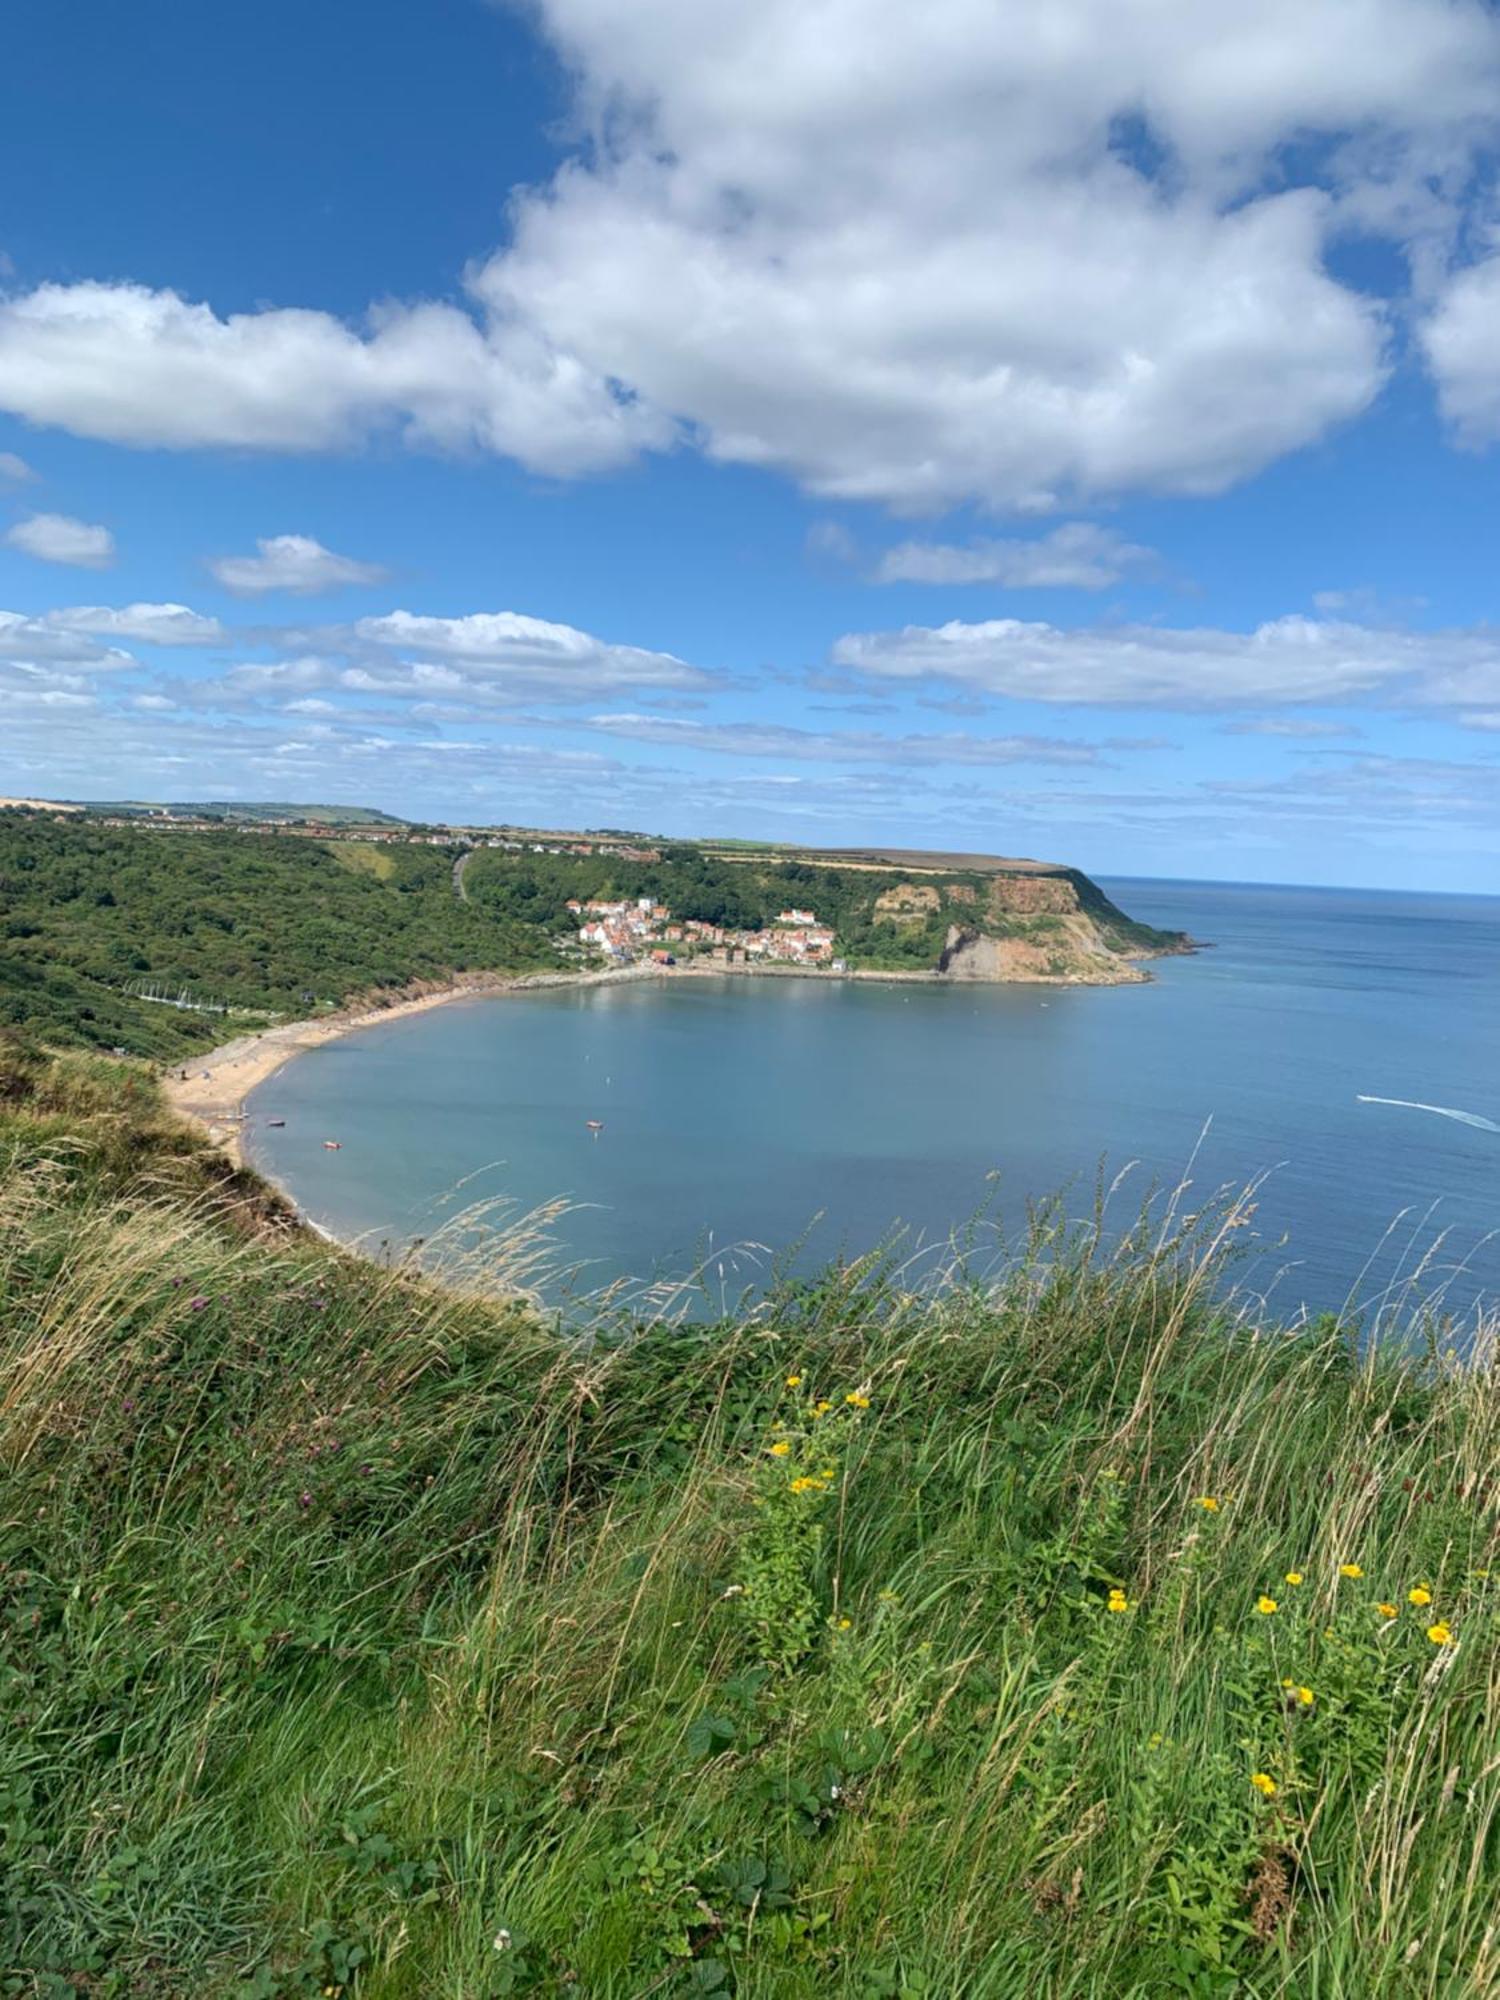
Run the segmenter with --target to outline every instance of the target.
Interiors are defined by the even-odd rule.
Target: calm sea
[[[680,1273],[702,1264],[733,1295],[770,1264],[742,1246],[794,1247],[802,1268],[871,1247],[901,1222],[915,1244],[940,1242],[982,1210],[981,1245],[1023,1218],[1027,1199],[1065,1190],[1078,1213],[1088,1209],[1098,1168],[1132,1169],[1115,1201],[1122,1221],[1151,1184],[1191,1176],[1190,1208],[1222,1186],[1261,1177],[1254,1262],[1241,1275],[1283,1311],[1370,1303],[1424,1262],[1423,1290],[1444,1286],[1455,1310],[1500,1294],[1500,1044],[1500,900],[1157,881],[1106,884],[1131,915],[1212,941],[1212,950],[1158,964],[1153,985],[1108,989],[886,986],[814,980],[682,979],[463,1002],[365,1031],[296,1058],[252,1097],[251,1157],[338,1235],[409,1243],[477,1200],[503,1196],[524,1210],[563,1195],[577,1204],[557,1228],[559,1260],[586,1266],[583,1283]],[[1486,1122],[1359,1100],[1397,1098]]]

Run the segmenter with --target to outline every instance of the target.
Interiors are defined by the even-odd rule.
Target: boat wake
[[[1459,1109],[1365,1094],[1357,1094],[1357,1102],[1420,1110],[1450,1119],[1481,1130],[1500,1133],[1500,1123],[1478,1114]]]

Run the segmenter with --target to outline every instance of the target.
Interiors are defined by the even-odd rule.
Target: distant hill
[[[327,826],[369,826],[400,827],[409,822],[376,809],[359,806],[306,803],[219,801],[87,801],[60,803],[63,810],[81,810],[89,814],[182,820],[216,819],[231,824],[285,824],[314,823]]]

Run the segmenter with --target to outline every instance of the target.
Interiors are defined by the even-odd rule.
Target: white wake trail
[[[1465,1110],[1379,1096],[1357,1094],[1357,1102],[1414,1109],[1451,1119],[1481,1130],[1500,1133],[1500,1123],[1480,1115]]]

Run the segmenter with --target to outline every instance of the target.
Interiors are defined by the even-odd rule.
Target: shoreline
[[[184,1062],[174,1062],[160,1077],[170,1107],[202,1131],[209,1141],[241,1168],[249,1165],[242,1142],[245,1098],[298,1054],[370,1027],[430,1010],[458,999],[501,997],[513,992],[563,986],[617,983],[658,969],[629,967],[593,972],[472,975],[418,992],[407,989],[384,1004],[355,1005],[320,1017],[310,1017],[251,1032]]]
[[[239,1168],[251,1166],[242,1143],[246,1117],[244,1100],[296,1055],[359,1031],[463,999],[499,998],[518,992],[670,979],[714,977],[778,979],[789,978],[893,984],[1016,984],[1079,987],[1130,985],[1151,980],[1134,959],[1122,961],[1122,975],[1089,979],[1072,976],[1000,980],[967,980],[931,969],[896,970],[854,969],[837,973],[826,967],[791,964],[728,964],[696,960],[665,967],[645,960],[620,967],[520,974],[483,973],[463,976],[419,990],[397,989],[398,996],[382,1003],[356,1003],[328,1014],[286,1022],[242,1035],[209,1051],[170,1065],[161,1075],[162,1086],[170,1106],[198,1129]]]

